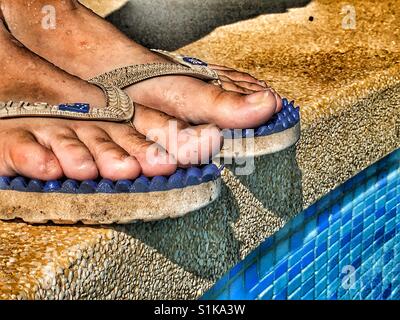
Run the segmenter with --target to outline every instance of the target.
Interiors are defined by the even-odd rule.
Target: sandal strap
[[[107,121],[118,122],[131,121],[134,115],[135,107],[130,97],[122,90],[114,86],[109,86],[92,81],[91,83],[100,87],[103,91],[106,97],[107,104],[105,108],[92,107],[86,103],[79,103],[54,105],[42,102],[33,103],[21,101],[21,102],[10,101],[6,102],[0,102],[0,119],[8,118],[29,117],[47,117],[62,118],[80,120],[88,120]]]
[[[122,89],[145,80],[161,76],[174,75],[182,75],[189,76],[208,81],[219,80],[217,72],[207,67],[207,64],[199,59],[187,57],[161,50],[151,50],[166,57],[173,61],[175,63],[157,63],[136,65],[132,65],[116,69],[97,76],[89,80],[89,82],[94,81],[110,86],[115,86]]]

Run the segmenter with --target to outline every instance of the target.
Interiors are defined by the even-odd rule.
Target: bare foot
[[[106,21],[74,0],[59,1],[55,0],[29,0],[29,11],[25,0],[2,0],[1,4],[5,19],[11,32],[25,45],[39,55],[63,69],[84,79],[88,79],[107,71],[127,65],[160,62],[165,60],[129,39]],[[282,104],[280,96],[273,90],[267,88],[266,84],[245,73],[219,66],[210,66],[219,72],[224,89],[193,78],[182,76],[167,76],[151,79],[127,88],[127,91],[134,101],[161,111],[185,121],[196,124],[213,123],[222,128],[251,128],[265,123],[275,113],[281,110]],[[43,27],[43,8],[49,8],[49,4],[54,9],[55,19],[54,29]]]
[[[208,158],[219,150],[221,143],[219,130],[214,126],[191,127],[160,112],[138,105],[134,122],[137,130],[126,124],[91,121],[79,121],[44,118],[24,118],[0,120],[0,176],[23,175],[32,178],[47,180],[57,179],[63,176],[77,180],[94,179],[99,175],[113,180],[124,179],[133,179],[142,174],[149,176],[172,174],[176,169],[176,158],[186,164]],[[0,71],[2,75],[0,79],[0,101],[18,101],[39,102],[43,101],[54,104],[73,102],[86,102],[99,107],[105,106],[105,99],[101,90],[76,77],[70,75],[37,56],[25,48],[9,34],[0,20]],[[144,134],[152,132],[152,139],[161,141],[163,136],[167,138],[163,141],[166,151],[155,149],[153,141],[147,141]],[[171,137],[168,127],[174,120],[178,127],[176,137]],[[199,149],[198,147],[213,139],[215,148]],[[6,105],[0,103],[0,108]],[[173,151],[172,145],[177,146]]]

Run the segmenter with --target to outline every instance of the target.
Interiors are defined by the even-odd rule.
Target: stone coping
[[[220,199],[211,206],[176,220],[108,227],[66,226],[32,226],[18,222],[0,222],[0,298],[73,299],[93,298],[98,299],[194,299],[200,297],[220,276],[257,246],[264,239],[278,230],[292,217],[336,186],[400,146],[400,21],[395,19],[396,0],[367,1],[363,0],[353,1],[357,15],[356,30],[343,30],[341,9],[347,2],[320,0],[281,14],[263,15],[254,19],[219,28],[204,38],[179,51],[210,61],[249,71],[266,80],[283,95],[295,99],[302,108],[302,138],[298,145],[282,152],[256,159],[256,173],[249,176],[235,176],[233,166],[226,168],[223,175],[225,183]]]

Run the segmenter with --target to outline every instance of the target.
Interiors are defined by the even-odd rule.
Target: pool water
[[[204,295],[201,299],[237,299],[241,300],[268,299],[385,299],[400,299],[400,148],[331,192],[292,220],[281,230],[273,236],[269,238],[248,256],[226,274]]]

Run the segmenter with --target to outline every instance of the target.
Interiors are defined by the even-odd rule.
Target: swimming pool
[[[269,238],[219,280],[201,299],[228,299],[250,300],[257,299],[308,299],[400,299],[400,148],[378,162],[366,169],[331,192],[297,216],[275,235]]]

